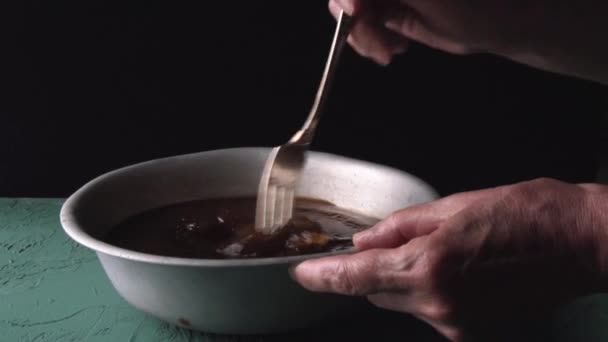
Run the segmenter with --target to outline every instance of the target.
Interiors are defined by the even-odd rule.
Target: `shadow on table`
[[[425,323],[408,315],[377,309],[373,309],[364,315],[342,320],[325,326],[286,334],[266,336],[227,336],[199,333],[178,328],[183,334],[184,341],[193,342],[309,342],[364,341],[393,342],[397,341],[418,342],[443,342],[447,341]],[[608,295],[599,294],[583,298],[562,307],[555,315],[519,331],[514,328],[504,332],[502,338],[508,341],[525,342],[593,342],[608,341]]]
[[[411,316],[377,309],[373,309],[363,316],[341,320],[328,325],[300,331],[278,335],[256,336],[227,336],[189,332],[188,341],[233,342],[305,342],[370,341],[380,342],[384,341],[443,342],[447,341],[438,334],[429,326]]]
[[[273,336],[267,340],[272,341],[319,341],[323,342],[328,341],[394,341],[431,342],[442,342],[446,341],[429,326],[421,321],[416,319],[411,316],[384,310],[374,309],[360,317],[342,320],[335,323],[330,326],[326,326],[282,337],[278,336]]]

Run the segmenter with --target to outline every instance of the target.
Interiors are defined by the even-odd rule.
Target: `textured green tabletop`
[[[227,341],[364,341],[443,341],[425,325],[407,316],[380,311],[360,322],[346,322],[319,329],[287,335],[244,337],[222,336],[197,333],[169,325],[137,311],[119,297],[106,277],[94,253],[76,244],[65,235],[59,223],[59,211],[63,201],[58,199],[0,199],[0,342],[33,341],[39,342],[52,341]],[[559,315],[544,325],[545,332],[555,341],[608,341],[608,299],[602,295],[583,299],[562,309]]]

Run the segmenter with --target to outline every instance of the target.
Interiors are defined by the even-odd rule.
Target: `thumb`
[[[382,250],[376,249],[349,255],[345,255],[309,260],[298,265],[290,272],[293,278],[306,289],[317,292],[327,292],[348,295],[362,296],[379,292],[388,291],[398,288],[394,270],[399,264],[398,249]]]

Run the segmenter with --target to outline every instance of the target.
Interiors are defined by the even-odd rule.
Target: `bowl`
[[[221,334],[270,334],[302,329],[339,319],[364,308],[367,304],[360,298],[309,292],[296,283],[288,276],[288,266],[304,260],[338,253],[332,253],[270,258],[230,259],[193,259],[152,255],[121,248],[105,243],[101,239],[111,228],[123,220],[148,209],[192,200],[256,195],[258,183],[269,148],[232,148],[158,159],[122,168],[100,176],[86,184],[69,197],[61,208],[60,219],[65,232],[78,243],[94,251],[113,287],[125,300],[138,309],[169,323],[195,330]],[[354,210],[373,217],[382,218],[398,209],[436,199],[438,195],[433,188],[411,174],[380,165],[335,155],[310,151],[297,192],[298,196],[322,199],[341,207]]]

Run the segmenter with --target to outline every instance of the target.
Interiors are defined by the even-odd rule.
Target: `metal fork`
[[[259,185],[257,197],[255,225],[256,230],[270,235],[285,225],[292,218],[295,196],[295,190],[300,174],[305,162],[305,155],[313,138],[336,68],[339,59],[352,25],[352,18],[342,11],[338,17],[336,29],[322,78],[309,115],[303,126],[286,144],[275,147],[271,151],[266,162]]]

